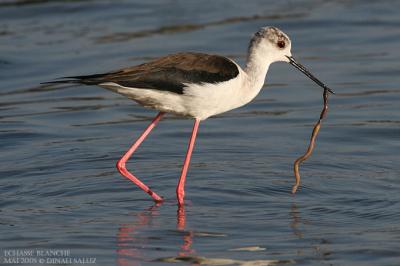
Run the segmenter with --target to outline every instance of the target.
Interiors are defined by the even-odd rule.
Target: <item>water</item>
[[[288,265],[400,265],[400,206],[399,155],[400,117],[399,112],[400,90],[399,62],[400,22],[398,1],[77,1],[27,1],[6,0],[0,2],[0,145],[1,149],[0,186],[0,246],[2,263],[25,256],[9,254],[14,250],[66,250],[68,259],[95,258],[95,265],[169,265],[174,262],[184,265],[268,265],[272,263]],[[189,120],[169,116],[161,122],[128,164],[129,168],[166,199],[164,204],[155,206],[148,196],[119,174],[114,167],[116,161],[156,114],[120,96],[96,87],[71,86],[58,88],[38,84],[62,76],[102,72],[140,63],[151,58],[178,51],[203,51],[227,55],[243,64],[250,35],[264,25],[275,25],[287,32],[293,41],[293,54],[338,93],[331,100],[327,119],[323,124],[313,156],[301,166],[302,187],[294,197],[289,192],[293,183],[292,163],[306,148],[312,127],[322,109],[321,89],[289,65],[280,62],[271,67],[265,88],[250,105],[202,122],[188,177],[185,213],[178,213],[174,193],[192,124]],[[38,259],[53,257],[36,255],[25,257],[27,265],[41,265]],[[59,265],[63,263],[49,260],[45,265]],[[93,265],[90,260],[80,264]]]

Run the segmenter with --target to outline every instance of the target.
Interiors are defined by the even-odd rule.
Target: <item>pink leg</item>
[[[116,166],[119,172],[124,176],[129,179],[152,197],[156,202],[160,202],[164,200],[143,183],[126,169],[126,162],[140,145],[156,125],[165,113],[161,112],[153,119],[153,120],[141,135],[136,141],[123,156],[119,161],[118,161]]]
[[[196,137],[200,121],[199,119],[195,119],[195,120],[193,128],[192,133],[188,147],[187,153],[186,156],[182,170],[178,185],[177,186],[176,191],[178,202],[178,203],[181,207],[184,203],[184,193],[185,195],[184,189],[186,177],[191,157],[192,152],[194,147]]]

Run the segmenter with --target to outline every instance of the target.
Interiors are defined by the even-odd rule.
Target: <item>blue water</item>
[[[170,265],[174,263],[186,265],[400,265],[400,152],[400,52],[400,30],[399,1],[113,1],[29,1],[5,0],[0,2],[0,262],[8,266],[12,259],[26,259],[24,265],[65,265],[56,261],[39,262],[52,256],[27,256],[9,253],[20,250],[67,250],[69,259],[95,258],[95,263],[84,262],[79,265]],[[292,163],[307,147],[310,133],[322,107],[321,89],[288,64],[276,63],[270,68],[265,88],[252,103],[237,110],[209,119],[201,124],[187,182],[185,214],[176,212],[175,189],[193,121],[168,116],[159,124],[128,164],[129,168],[167,200],[162,205],[154,205],[150,198],[117,172],[114,164],[156,114],[121,96],[97,87],[74,86],[58,87],[39,84],[63,76],[97,73],[140,63],[155,57],[179,51],[198,51],[224,54],[244,64],[248,39],[260,26],[275,25],[292,37],[292,53],[317,76],[336,91],[337,95],[330,97],[330,111],[322,126],[314,153],[301,167],[302,185],[295,197],[289,193],[293,182]]]

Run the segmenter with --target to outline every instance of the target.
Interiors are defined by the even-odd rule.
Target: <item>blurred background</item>
[[[0,245],[2,263],[6,257],[3,251],[13,249],[61,249],[70,251],[70,258],[96,258],[96,265],[167,265],[173,262],[185,265],[264,265],[281,264],[304,265],[398,265],[400,233],[400,168],[399,164],[400,132],[400,62],[400,1],[337,0],[229,1],[39,0],[2,0],[0,5]],[[322,107],[321,89],[289,64],[273,63],[268,74],[265,87],[252,103],[237,110],[212,118],[202,123],[187,180],[185,212],[177,212],[175,189],[192,124],[189,120],[168,116],[159,125],[129,162],[129,168],[167,200],[160,206],[154,205],[149,197],[116,171],[114,164],[155,115],[156,111],[145,109],[123,97],[97,87],[39,85],[59,77],[98,73],[138,64],[159,56],[180,51],[195,51],[223,54],[244,65],[248,42],[255,31],[266,25],[277,26],[291,37],[293,55],[323,81],[336,91],[337,95],[330,97],[330,110],[324,122],[312,157],[301,166],[302,185],[295,197],[289,193],[293,182],[292,163],[306,149],[311,131]]]

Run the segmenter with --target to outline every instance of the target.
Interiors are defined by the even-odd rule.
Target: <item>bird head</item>
[[[255,33],[250,43],[249,48],[249,54],[253,54],[258,57],[262,57],[265,61],[267,57],[268,64],[269,63],[277,62],[281,61],[289,63],[308,77],[320,86],[331,93],[335,93],[318,79],[305,67],[293,58],[291,51],[291,42],[289,37],[282,31],[275,27],[270,26],[268,27],[264,27]]]

